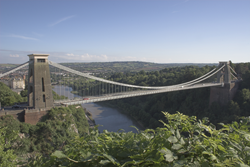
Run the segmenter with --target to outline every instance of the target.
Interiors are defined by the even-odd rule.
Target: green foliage
[[[44,166],[92,166],[157,166],[181,167],[198,166],[204,167],[207,166],[215,166],[219,167],[230,166],[244,166],[246,167],[250,165],[250,135],[249,131],[250,125],[250,118],[243,118],[239,123],[235,122],[231,124],[221,124],[222,128],[217,130],[213,124],[208,124],[209,120],[205,118],[202,120],[197,120],[195,116],[189,117],[178,112],[175,114],[170,114],[166,112],[163,113],[167,120],[167,123],[160,121],[164,124],[164,128],[157,128],[156,130],[150,129],[137,133],[127,132],[109,132],[105,130],[100,134],[97,129],[91,130],[89,135],[85,135],[81,137],[77,136],[67,145],[60,151],[55,151],[49,158],[43,157],[38,157],[31,159],[27,165],[30,167],[39,165]]]
[[[243,88],[242,90],[238,91],[237,95],[235,99],[235,100],[240,106],[242,115],[247,116],[249,115],[250,101],[250,89]]]
[[[79,135],[81,136],[88,132],[89,128],[89,125],[85,115],[85,113],[82,107],[76,108],[76,105],[73,105],[69,106],[69,108],[72,112],[73,118],[74,116],[74,121],[76,124],[76,126],[78,130]]]
[[[44,121],[40,122],[37,123],[35,132],[31,134],[30,132],[30,138],[34,140],[34,146],[33,150],[36,150],[43,153],[48,154],[52,152],[56,149],[60,149],[64,145],[70,141],[70,139],[76,135],[83,135],[83,134],[88,132],[88,126],[86,118],[83,109],[81,108],[76,109],[75,106],[70,106],[68,107],[54,108],[49,111]]]
[[[11,115],[7,115],[0,118],[0,127],[6,127],[5,131],[11,136],[14,135],[13,131],[19,132],[24,137],[18,137],[12,140],[12,144],[11,148],[13,149],[15,154],[21,155],[25,154],[29,152],[39,152],[44,154],[48,154],[52,153],[55,149],[60,149],[74,137],[74,136],[79,135],[81,136],[88,132],[89,126],[83,108],[74,106],[70,106],[68,107],[54,108],[47,112],[49,113],[43,117],[41,122],[39,122],[35,125],[31,125],[26,123],[20,122],[12,117]]]
[[[6,127],[0,126],[0,167],[15,167],[17,164],[16,160],[16,156],[13,152],[15,151],[12,149],[11,148],[10,150],[12,141],[16,139],[17,137],[17,131],[15,131],[9,132]]]
[[[8,86],[1,82],[0,83],[0,101],[2,106],[10,106],[16,103],[27,101],[27,98],[24,98],[16,93],[17,92],[13,92]]]
[[[69,98],[62,95],[61,96],[56,93],[56,92],[52,90],[53,98],[55,100],[67,99]]]
[[[20,126],[19,128],[20,123],[17,119],[13,118],[14,117],[10,115],[7,115],[0,117],[0,127],[5,127],[5,132],[12,138],[16,138],[13,136],[17,135],[13,133],[13,131],[18,132],[20,131]]]
[[[27,97],[28,90],[22,90],[20,94],[22,97]]]

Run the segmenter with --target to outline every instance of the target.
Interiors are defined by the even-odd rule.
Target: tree
[[[6,96],[3,102],[3,106],[9,106],[13,105],[16,101],[15,97],[11,96],[7,96],[7,98]]]
[[[13,136],[10,137],[6,130],[7,128],[0,127],[0,167],[16,167],[17,163],[16,159],[16,155],[12,152],[15,150],[10,149],[11,145],[11,142],[17,138],[17,133],[18,132],[14,131],[10,134]],[[14,134],[14,136],[12,135]]]
[[[22,90],[20,94],[22,97],[27,97],[28,90]]]
[[[143,70],[142,70],[138,73],[141,75],[145,75],[147,73]]]
[[[4,106],[9,106],[15,104],[13,103],[22,102],[24,99],[22,97],[15,92],[12,91],[8,86],[1,82],[0,83],[0,101],[3,107]]]
[[[241,87],[244,88],[250,89],[250,83],[249,85],[250,81],[250,71],[247,71],[243,76],[242,74],[243,82],[241,83]]]
[[[241,113],[240,108],[237,102],[231,101],[230,101],[228,109],[229,114],[232,115],[240,115],[240,111]]]
[[[250,90],[248,89],[244,89],[246,88],[243,89],[240,91],[239,92],[237,95],[236,100],[239,104],[243,105],[245,103],[250,103]]]
[[[231,67],[234,69],[235,68],[235,64],[233,64],[231,60],[229,62]]]

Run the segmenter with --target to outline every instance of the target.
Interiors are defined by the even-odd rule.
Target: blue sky
[[[219,61],[246,62],[250,62],[250,0],[66,0],[0,0],[0,63],[22,63],[28,61],[28,54],[35,53],[45,53],[50,54],[49,59],[56,62],[100,62],[123,61],[143,61],[159,63],[218,63]]]

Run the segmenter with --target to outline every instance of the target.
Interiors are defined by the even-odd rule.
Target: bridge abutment
[[[27,109],[15,110],[11,110],[1,111],[0,113],[0,117],[7,115],[12,115],[13,117],[21,122],[30,123],[28,124],[36,125],[40,120],[41,122],[42,117],[47,114],[48,110],[48,109],[44,108],[46,109]]]
[[[27,123],[34,125],[36,125],[40,120],[41,122],[41,119],[43,116],[47,114],[47,110],[45,109],[36,110],[38,109],[32,109],[34,110],[25,110],[24,113],[25,111],[24,118],[24,122]]]

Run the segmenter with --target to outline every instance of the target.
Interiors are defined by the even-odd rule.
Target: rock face
[[[31,136],[27,133],[18,133],[18,136],[22,139],[23,138],[27,138],[25,137],[29,138]]]
[[[18,135],[21,139],[24,138],[25,138],[25,134],[23,133],[19,133]]]
[[[70,131],[72,131],[78,134],[78,130],[75,125],[76,124],[71,124],[70,129]]]

